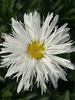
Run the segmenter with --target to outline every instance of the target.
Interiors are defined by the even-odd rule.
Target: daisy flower
[[[52,83],[55,88],[57,88],[57,83],[59,78],[60,78],[66,81],[66,74],[65,68],[68,68],[73,70],[75,67],[69,60],[59,57],[58,54],[60,54],[74,52],[75,50],[74,46],[73,48],[73,43],[70,39],[69,33],[68,33],[70,29],[66,27],[67,25],[67,23],[58,28],[56,24],[57,24],[59,15],[56,15],[53,19],[53,13],[47,15],[46,19],[45,20],[41,26],[40,16],[39,13],[35,11],[34,13],[24,14],[24,25],[22,22],[18,21],[13,18],[11,19],[12,21],[12,34],[8,35],[9,34],[4,34],[3,37],[5,41],[4,42],[0,44],[2,46],[2,50],[0,51],[0,55],[1,53],[3,59],[2,60],[0,68],[1,67],[6,67],[7,65],[8,70],[5,77],[10,77],[11,75],[14,79],[15,76],[19,82],[17,90],[17,93],[19,93],[23,87],[24,90],[28,90],[32,88],[33,86],[33,80],[35,77],[35,82],[37,85],[37,87],[41,87],[41,93],[46,92],[47,86],[46,84],[51,80]]]

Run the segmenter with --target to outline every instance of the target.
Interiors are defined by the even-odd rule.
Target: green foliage
[[[69,23],[69,27],[71,28],[70,34],[72,39],[75,40],[75,0],[0,0],[0,42],[2,41],[1,38],[1,33],[4,32],[8,33],[8,35],[11,31],[11,18],[13,17],[23,21],[23,15],[24,13],[28,13],[32,11],[34,12],[36,10],[41,14],[41,18],[43,21],[43,16],[46,17],[48,12],[54,12],[54,14],[58,14],[60,15],[59,20],[59,26],[67,22]],[[69,81],[67,82],[65,82],[61,80],[58,81],[59,85],[58,89],[55,90],[52,86],[52,85],[49,86],[47,91],[48,92],[43,95],[41,95],[40,89],[38,89],[34,86],[35,87],[31,92],[25,91],[27,92],[21,91],[18,95],[16,92],[17,84],[15,79],[9,80],[11,79],[4,79],[4,78],[6,71],[5,69],[0,69],[0,100],[75,100],[75,71],[67,71],[69,72],[69,76],[67,76],[67,77]],[[75,62],[75,55],[73,52],[72,54],[64,55],[64,57],[69,58],[71,57],[71,60],[74,64]]]
[[[68,79],[75,82],[75,70],[74,71],[70,71],[72,72],[68,75]]]

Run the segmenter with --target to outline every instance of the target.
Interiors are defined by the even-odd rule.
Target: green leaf
[[[75,83],[75,70],[71,71],[71,72],[68,76],[68,80],[74,81]]]
[[[65,15],[66,16],[70,15],[74,13],[75,13],[75,8],[73,8],[69,10]]]
[[[46,96],[39,98],[39,100],[49,100],[50,97]],[[38,99],[37,98],[37,100],[38,100]]]
[[[64,95],[64,100],[70,100],[70,94],[68,90],[67,90]]]
[[[4,94],[3,92],[2,97],[11,97],[12,95],[13,94],[9,91],[4,91]]]
[[[71,100],[75,100],[75,92],[71,94]]]
[[[25,100],[30,100],[36,97],[37,95],[37,93],[30,93],[32,94],[28,94],[25,98]]]
[[[60,97],[59,95],[57,100],[70,100],[70,94],[68,89],[67,91],[65,91]]]
[[[0,78],[0,82],[4,82],[4,79],[1,75]]]
[[[52,8],[52,9],[56,9],[57,6],[58,8],[59,4],[60,6],[61,0],[57,0],[57,2],[55,2]]]
[[[19,97],[21,97],[17,100],[34,100],[36,97],[37,99],[38,93],[34,92],[30,92],[32,93],[25,94],[21,96],[20,94]]]

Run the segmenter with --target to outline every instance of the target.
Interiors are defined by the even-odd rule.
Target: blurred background
[[[71,28],[70,33],[71,38],[74,42],[75,40],[75,0],[0,0],[0,42],[2,42],[3,41],[1,37],[1,33],[5,33],[10,34],[11,32],[11,18],[14,17],[14,18],[22,21],[23,23],[23,17],[24,13],[34,12],[36,10],[40,13],[41,17],[41,20],[43,20],[43,16],[45,19],[49,11],[50,12],[54,12],[54,15],[59,14],[59,20],[58,25],[60,26],[67,22],[68,23],[70,24],[67,26]],[[12,79],[10,78],[4,79],[4,77],[7,71],[7,68],[1,68],[0,71],[0,100],[75,100],[75,71],[72,71],[68,70],[68,75],[67,77],[68,81],[66,82],[60,79],[59,78],[58,84],[58,88],[56,89],[54,89],[51,83],[52,82],[49,82],[48,87],[47,93],[44,93],[44,95],[41,95],[41,93],[40,88],[36,88],[36,85],[34,85],[34,87],[32,91],[21,91],[18,95],[16,92],[17,87],[18,83],[17,84],[16,79]],[[62,56],[65,58],[70,58],[73,64],[74,63],[75,65],[75,53],[71,53],[73,54],[69,54]]]

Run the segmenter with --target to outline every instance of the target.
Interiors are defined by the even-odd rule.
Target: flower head
[[[40,21],[40,17],[39,13],[35,12],[34,13],[24,14],[24,24],[21,22],[16,21],[13,17],[11,20],[12,20],[12,34],[9,35],[5,34],[4,37],[5,41],[2,43],[0,45],[3,46],[2,51],[1,49],[0,54],[7,54],[2,56],[3,58],[1,67],[3,67],[7,66],[9,68],[5,77],[8,77],[13,75],[13,77],[17,77],[17,81],[20,77],[20,81],[17,90],[19,93],[24,86],[24,90],[29,90],[33,85],[33,78],[36,77],[36,82],[38,87],[39,85],[41,88],[42,94],[44,91],[45,93],[47,88],[46,84],[49,80],[50,78],[53,85],[56,89],[57,87],[57,82],[59,78],[64,79],[62,80],[67,80],[66,77],[66,73],[64,69],[62,68],[65,68],[74,69],[74,65],[69,60],[59,57],[58,54],[69,53],[75,51],[75,48],[71,45],[73,44],[72,41],[69,40],[70,38],[68,31],[69,31],[69,28],[65,27],[67,26],[67,23],[62,26],[58,28],[56,24],[57,24],[58,20],[58,15],[56,15],[53,19],[53,13],[47,15],[46,19],[41,26]]]

